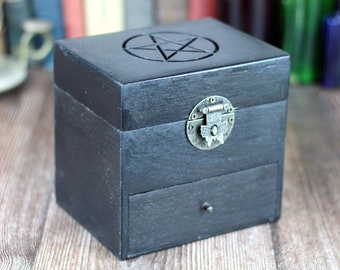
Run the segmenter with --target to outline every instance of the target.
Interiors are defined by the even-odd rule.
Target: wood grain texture
[[[211,151],[202,151],[195,148],[188,142],[185,132],[185,121],[178,122],[131,131],[123,132],[122,137],[123,141],[122,156],[122,170],[129,194],[134,194],[184,183],[238,171],[281,161],[283,157],[281,151],[284,140],[284,127],[286,111],[286,101],[273,103],[237,110],[235,114],[235,125],[230,135],[223,145]]]
[[[34,70],[35,76],[30,76],[23,87],[12,92],[0,96],[0,114],[1,118],[0,131],[1,140],[0,145],[0,261],[0,269],[31,269],[34,264],[35,256],[40,244],[46,217],[46,209],[50,203],[53,190],[53,145],[53,101],[50,90],[52,79],[46,72]]]
[[[84,38],[58,41],[55,48],[55,104],[56,194],[57,202],[120,259],[134,256],[194,240],[275,220],[279,217],[281,200],[282,168],[289,72],[289,56],[285,52],[253,38],[213,19],[203,19],[176,24]],[[231,194],[224,188],[225,197],[219,194],[226,207],[236,208],[233,212],[225,212],[218,223],[225,226],[209,226],[205,228],[185,229],[194,222],[190,212],[182,212],[180,220],[174,216],[161,216],[158,212],[169,213],[169,209],[153,207],[151,233],[144,217],[148,209],[143,199],[129,207],[128,195],[195,181],[262,166],[268,164],[278,164],[273,178],[244,176],[253,180],[244,185],[251,187],[242,199],[243,185],[229,186]],[[226,96],[237,110],[237,120],[230,140],[217,150],[199,151],[191,146],[185,135],[185,123],[189,113],[198,102],[210,95]],[[193,182],[194,189],[186,193],[179,192],[178,200],[190,199],[187,193],[201,194]],[[160,230],[156,225],[157,216],[163,220],[172,220],[172,222],[160,223]],[[260,183],[262,178],[269,180],[263,187]],[[257,195],[266,201],[258,204]],[[156,196],[155,206],[162,196]],[[212,195],[218,191],[212,188]],[[202,189],[207,190],[208,183]]]
[[[78,55],[71,55],[71,51],[66,51],[63,47],[56,44],[54,51],[55,60],[54,65],[54,77],[56,85],[61,88],[83,104],[114,125],[118,128],[122,125],[121,121],[120,110],[121,105],[119,85],[104,74],[95,69],[89,68],[88,64],[81,59]],[[74,75],[78,73],[78,77]],[[92,101],[96,99],[96,103]]]
[[[185,74],[224,67],[231,66],[283,57],[287,58],[290,56],[285,52],[235,29],[212,18],[196,20],[173,24],[159,25],[152,27],[131,30],[102,35],[84,37],[77,39],[61,40],[57,42],[56,47],[61,54],[57,56],[70,58],[70,63],[73,61],[77,62],[81,59],[93,72],[99,72],[99,76],[105,75],[113,81],[126,84]],[[136,46],[150,45],[150,34],[159,36],[160,32],[177,32],[181,36],[164,36],[164,38],[176,43],[176,39],[183,38],[193,38],[198,42],[191,44],[209,52],[205,57],[196,59],[192,54],[181,55],[179,51],[177,59],[160,57],[160,54],[135,55],[131,49]],[[79,70],[75,69],[70,73],[65,73],[64,77],[75,75],[84,76]],[[142,35],[143,39],[141,40],[135,38]],[[57,84],[62,83],[56,76]],[[55,73],[62,74],[62,69]],[[156,61],[148,61],[149,57]],[[286,64],[286,71],[290,68]],[[58,85],[64,89],[63,85]]]
[[[131,131],[121,132],[66,93],[55,85],[55,107],[56,183],[57,202],[117,256],[123,259],[158,249],[185,242],[208,237],[210,230],[212,235],[274,220],[280,216],[281,182],[282,152],[286,115],[286,101],[278,102],[237,110],[237,122],[227,143],[213,151],[199,151],[189,144],[184,132],[185,121]],[[222,182],[212,180],[218,189],[211,187],[211,196],[216,195],[221,188],[226,196],[219,195],[226,208],[235,208],[233,212],[225,212],[216,226],[184,230],[188,225],[194,223],[189,211],[173,216],[167,214],[172,209],[163,209],[155,206],[167,193],[155,193],[154,207],[149,206],[144,200],[134,203],[130,200],[128,209],[127,194],[134,194],[227,174],[271,163],[281,166],[266,176],[276,176],[271,178],[261,177],[251,177],[255,172],[245,175],[232,174],[241,185],[231,185],[222,189]],[[181,204],[185,208],[186,202],[195,202],[201,193],[194,182],[187,187],[187,193],[180,192],[183,186],[177,187],[177,200],[183,200]],[[148,222],[142,216],[151,218],[153,232],[148,231]],[[162,220],[173,220],[162,225],[160,221],[157,228],[157,217]],[[266,201],[258,204],[257,195]],[[247,193],[242,195],[241,190],[247,190],[244,186],[250,188]],[[261,178],[268,180],[265,185],[261,185]],[[209,182],[201,189],[208,191]],[[197,194],[192,198],[187,194]],[[152,240],[154,234],[160,236]],[[121,238],[129,239],[129,244]],[[157,212],[166,214],[161,217]],[[153,214],[149,216],[150,208]],[[189,223],[182,223],[183,219]],[[135,225],[128,225],[132,221]],[[176,228],[174,232],[170,227]]]
[[[122,192],[120,160],[120,133],[115,128],[64,92],[55,86],[55,133],[56,195],[58,203],[86,228],[118,256],[122,253],[121,249],[122,205]]]
[[[290,93],[287,133],[287,142],[285,168],[285,181],[283,193],[282,218],[280,222],[272,225],[276,261],[279,269],[340,269],[340,263],[340,186],[339,182],[340,176],[340,91],[322,91],[318,88],[305,86],[294,89]]]
[[[277,194],[278,184],[282,182],[277,179],[277,164],[271,164],[234,173],[206,179],[187,184],[180,185],[135,195],[129,197],[129,256],[133,256],[162,248],[206,238],[215,235],[275,220],[280,217],[274,214],[281,212],[276,209]],[[210,214],[201,209],[204,202],[210,203],[214,210]]]
[[[119,129],[125,131],[179,121],[185,120],[193,107],[204,98],[211,95],[220,95],[228,98],[234,107],[241,108],[279,101],[287,99],[289,76],[289,58],[288,54],[280,50],[211,18],[168,25],[162,25],[110,34],[58,41],[55,47],[55,84]],[[197,46],[210,54],[205,55],[204,61],[195,54],[187,58],[185,53],[175,50],[176,60],[166,60],[155,46],[150,35],[166,35],[159,40],[166,39],[156,46],[165,45],[173,40],[187,38],[191,39],[193,47]],[[147,51],[152,56],[136,55],[130,51],[135,49],[142,52]],[[147,45],[147,49],[143,50],[136,49],[142,47]]]
[[[278,222],[259,226],[218,236],[124,261],[119,261],[93,237],[60,208],[56,205],[53,186],[54,176],[53,119],[53,90],[51,74],[36,69],[30,71],[29,79],[18,90],[0,96],[0,269],[136,269],[140,270],[159,269],[307,269],[339,269],[340,235],[339,231],[340,217],[340,187],[339,183],[340,167],[340,91],[323,91],[316,86],[293,87],[290,91],[285,162],[285,177],[283,193],[282,216]]]
[[[289,57],[277,57],[271,59],[207,70],[191,73],[128,84],[122,89],[122,116],[123,120],[122,127],[123,130],[130,130],[179,121],[187,119],[191,110],[199,102],[208,96],[215,95],[226,97],[236,109],[240,109],[279,101],[286,100],[288,96],[289,64]]]

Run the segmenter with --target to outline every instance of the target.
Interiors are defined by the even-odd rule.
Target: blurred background
[[[30,19],[44,19],[51,23],[51,29],[45,27],[44,31],[50,31],[55,40],[101,34],[129,29],[176,22],[207,17],[214,17],[260,39],[285,50],[291,54],[291,82],[296,83],[320,83],[326,88],[336,87],[340,85],[340,22],[339,1],[335,0],[94,0],[0,0],[1,6],[0,18],[1,22],[0,51],[1,55],[10,56],[17,54],[19,48],[23,48],[22,39],[23,33],[29,31],[35,31],[38,37],[31,40],[28,46],[40,48],[46,40],[38,36],[43,34],[42,28],[27,29],[23,28],[23,23]],[[28,62],[38,62],[48,69],[53,69],[53,58],[51,53],[42,60]]]

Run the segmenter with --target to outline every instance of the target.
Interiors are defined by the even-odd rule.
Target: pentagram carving
[[[122,48],[129,54],[142,59],[161,62],[184,62],[200,60],[214,55],[218,50],[218,44],[211,39],[200,36],[185,33],[171,32],[157,32],[155,33],[143,34],[131,37],[124,42]]]

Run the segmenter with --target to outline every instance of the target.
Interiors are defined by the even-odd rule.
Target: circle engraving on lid
[[[213,56],[219,50],[218,44],[211,39],[196,35],[176,32],[156,32],[154,33],[142,34],[131,37],[124,42],[122,46],[125,51],[129,54],[142,59],[161,62],[186,62],[200,60]]]

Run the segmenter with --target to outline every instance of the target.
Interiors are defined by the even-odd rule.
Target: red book
[[[85,35],[85,26],[84,13],[83,0],[62,0],[62,4],[65,27],[66,35],[67,38],[71,38],[80,37]]]
[[[188,15],[189,19],[197,19],[207,17],[211,17],[218,18],[218,0],[189,0],[189,6]]]

